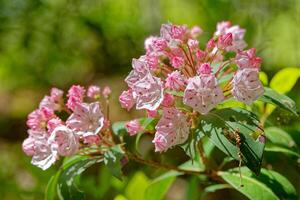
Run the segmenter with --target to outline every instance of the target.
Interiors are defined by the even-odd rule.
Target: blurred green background
[[[204,31],[201,41],[207,40],[212,34],[218,21],[229,20],[234,24],[238,24],[247,29],[246,38],[249,47],[257,47],[258,55],[263,58],[262,70],[266,72],[270,78],[279,70],[286,67],[300,67],[300,0],[159,0],[8,0],[0,0],[0,153],[0,199],[42,199],[47,182],[51,174],[55,172],[55,166],[45,172],[29,164],[31,160],[21,153],[21,142],[27,136],[25,123],[27,114],[37,106],[39,101],[48,91],[50,87],[55,86],[65,90],[74,83],[83,85],[94,84],[104,85],[110,84],[114,92],[112,111],[112,120],[123,120],[136,113],[127,114],[118,106],[117,99],[120,91],[126,87],[122,80],[130,70],[130,65],[132,57],[138,57],[144,53],[144,39],[150,35],[159,35],[160,24],[168,22],[190,25],[199,25]],[[145,174],[141,172],[134,175],[133,180],[128,187],[128,181],[123,183],[111,177],[105,168],[101,168],[102,172],[98,178],[86,176],[83,183],[85,189],[88,193],[90,199],[111,199],[120,194],[116,199],[127,199],[140,198],[133,194],[140,183],[149,181]],[[299,182],[299,163],[292,162],[286,158],[279,160],[270,159],[276,168],[290,179],[293,184]],[[276,120],[277,125],[287,127],[292,130],[294,139],[300,146],[300,124],[290,120],[280,121]],[[180,180],[170,193],[168,199],[181,199],[186,197],[183,189],[187,184],[184,180]],[[292,91],[287,94],[294,99],[300,108],[300,86],[298,82]],[[288,164],[296,166],[295,170],[284,165]],[[224,195],[232,195],[241,198],[238,194],[228,194]],[[279,111],[272,114],[280,114]]]

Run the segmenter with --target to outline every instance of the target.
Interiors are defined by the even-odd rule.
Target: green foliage
[[[273,90],[269,88],[265,87],[265,93],[258,99],[263,102],[272,104],[279,107],[291,112],[292,113],[299,117],[300,114],[298,110],[294,101],[288,97],[282,94],[280,94],[274,90]],[[273,110],[273,109],[271,110],[267,110],[267,113],[270,114]]]
[[[246,110],[240,109],[233,109],[227,108],[225,109],[217,110],[213,111],[206,116],[201,117],[201,120],[199,126],[200,131],[209,137],[212,143],[213,143],[222,151],[226,154],[238,160],[239,160],[238,152],[241,152],[243,161],[247,167],[257,174],[259,174],[261,165],[264,146],[264,141],[259,141],[260,136],[261,138],[262,131],[259,126],[259,122],[256,116],[252,113]],[[237,146],[236,136],[234,135],[237,133],[240,135],[241,141],[240,147]]]
[[[271,88],[281,94],[287,93],[293,88],[297,81],[300,76],[300,69],[298,68],[284,68],[275,74],[270,83],[270,88]]]
[[[122,180],[123,173],[122,172],[122,159],[126,159],[125,155],[124,157],[124,152],[119,144],[108,149],[104,154],[104,162],[105,164],[113,175],[117,178],[121,180]]]
[[[292,200],[297,198],[297,194],[295,189],[293,186],[285,177],[274,171],[265,169],[262,169],[261,174],[257,176],[247,169],[243,167],[241,168],[243,187],[240,186],[240,176],[237,169],[233,169],[227,172],[219,172],[219,175],[229,184],[234,188],[252,200],[271,200],[288,199]]]
[[[55,198],[55,193],[57,192],[59,199],[64,199],[77,200],[84,199],[84,193],[78,189],[75,183],[78,176],[89,167],[98,162],[99,162],[103,161],[101,157],[90,158],[82,156],[76,156],[66,159],[66,160],[63,164],[60,169],[50,180],[48,184],[46,192],[45,199],[50,200],[56,199]],[[55,190],[56,187],[56,191]]]

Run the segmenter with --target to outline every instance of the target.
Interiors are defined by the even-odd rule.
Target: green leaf
[[[105,164],[113,175],[117,178],[121,180],[123,175],[122,170],[121,170],[123,166],[121,161],[124,157],[125,155],[120,145],[116,145],[118,146],[114,146],[107,150],[104,154],[104,162]]]
[[[216,185],[211,185],[207,187],[206,187],[204,191],[207,193],[216,192],[218,190],[226,189],[231,188],[233,188],[228,184],[214,184]]]
[[[283,94],[288,92],[293,88],[297,81],[300,76],[300,69],[298,68],[284,68],[275,74],[270,83],[270,88],[271,88],[275,90],[279,93]]]
[[[141,118],[140,121],[141,125],[145,131],[154,131],[155,129],[155,127],[158,121],[158,119],[154,118]]]
[[[296,107],[296,105],[294,101],[285,95],[281,94],[280,94],[274,90],[273,90],[269,88],[265,87],[265,92],[258,100],[275,105],[288,111],[289,111],[299,117],[300,114]],[[267,113],[269,114],[273,111],[272,109]]]
[[[266,136],[269,140],[270,141],[275,144],[281,145],[287,147],[291,147],[295,146],[296,143],[295,142],[293,139],[288,133],[281,129],[276,127],[269,127],[265,129],[265,134]]]
[[[113,133],[117,136],[122,136],[126,134],[127,132],[125,126],[126,122],[116,122],[112,124],[112,129]]]
[[[147,188],[149,184],[149,180],[143,172],[136,172],[132,178],[130,180],[125,190],[126,197],[130,200],[138,200],[145,199],[144,197],[146,189]]]
[[[261,173],[258,177],[246,168],[242,166],[241,170],[242,174],[242,179],[244,187],[240,187],[240,176],[237,168],[231,170],[226,172],[218,172],[219,175],[228,183],[237,190],[242,193],[250,199],[253,200],[272,200],[287,199],[292,200],[297,199],[297,194],[295,189],[291,183],[283,176],[275,171],[264,169],[261,170]]]
[[[55,200],[56,198],[57,190],[56,192],[57,184],[61,171],[59,171],[51,177],[47,185],[45,193],[45,200]]]
[[[186,188],[186,199],[189,200],[200,199],[200,187],[199,189],[200,182],[199,178],[196,176],[191,176],[188,180],[188,181],[187,185],[188,184]]]
[[[158,200],[163,199],[166,193],[176,178],[176,176],[181,175],[181,173],[173,171],[170,171],[158,177],[152,181],[146,190],[145,197],[146,200]]]
[[[259,122],[257,118],[254,114],[249,111],[242,109],[234,108],[236,109],[225,108],[227,109],[216,110],[211,112],[207,115],[202,117],[199,125],[199,129],[206,135],[210,138],[211,142],[215,144],[220,150],[237,160],[239,160],[238,154],[239,150],[236,144],[234,137],[234,132],[239,130],[241,141],[240,151],[241,151],[243,163],[250,169],[257,174],[259,174],[261,165],[264,146],[264,139],[262,135],[262,131],[259,127]]]
[[[83,171],[92,165],[103,160],[99,157],[95,158],[82,157],[84,156],[81,157],[77,157],[74,159],[64,164],[61,169],[59,177],[57,183],[57,190],[59,199],[63,199],[78,200],[84,199],[84,195],[83,192],[78,189],[75,183],[75,178],[80,175]]]
[[[265,85],[268,85],[268,77],[266,73],[262,71],[260,71],[259,74],[259,78],[263,84],[263,85],[267,86]]]
[[[198,129],[194,130],[193,129],[190,135],[189,134],[188,140],[184,143],[179,145],[184,151],[191,159],[195,159],[196,158],[197,150],[197,144],[205,135]]]
[[[185,92],[180,91],[168,90],[165,91],[169,94],[175,95],[173,96],[183,97],[184,93]]]
[[[289,148],[284,147],[272,144],[267,143],[265,149],[265,151],[272,152],[276,152],[283,153],[295,156],[300,157],[300,154]]]

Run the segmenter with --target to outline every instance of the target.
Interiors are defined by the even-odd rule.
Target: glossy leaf
[[[257,174],[259,174],[261,165],[264,146],[264,136],[262,136],[262,131],[259,125],[259,122],[256,116],[252,113],[246,110],[240,109],[235,109],[225,108],[227,109],[216,110],[205,116],[202,116],[200,121],[199,128],[202,132],[210,138],[211,142],[215,144],[220,150],[237,160],[239,160],[238,152],[239,152],[234,135],[235,131],[239,131],[241,139],[241,144],[240,149],[242,156],[242,160],[245,165],[250,169]]]
[[[300,114],[296,107],[296,105],[294,101],[285,95],[281,94],[280,94],[274,90],[273,90],[269,88],[265,87],[265,92],[258,100],[275,105],[288,111],[289,111],[299,117],[299,113]],[[272,111],[272,109],[269,109],[271,110],[268,113],[269,115]]]
[[[140,172],[136,172],[132,178],[130,180],[125,190],[126,197],[130,200],[138,200],[145,199],[144,197],[145,193],[150,181],[149,180],[143,172],[139,171]]]
[[[126,134],[127,132],[125,126],[126,122],[116,122],[112,124],[112,129],[113,133],[117,136],[122,136]]]
[[[266,85],[264,86],[268,85],[268,77],[266,73],[262,71],[260,71],[259,73],[259,77],[260,81],[264,84],[262,85]]]
[[[176,178],[180,173],[172,171],[171,171],[157,178],[153,181],[151,183],[147,189],[145,195],[145,199],[148,200],[158,200],[163,199],[166,193]]]
[[[103,160],[99,157],[95,158],[81,157],[79,157],[63,165],[57,183],[57,190],[59,199],[63,199],[78,200],[84,199],[84,195],[83,192],[78,189],[75,183],[75,178],[78,176],[89,167],[94,164]]]
[[[265,129],[265,134],[269,141],[270,141],[275,144],[281,145],[287,147],[291,147],[295,146],[296,143],[295,142],[293,139],[288,133],[281,129],[276,127],[269,127]]]
[[[57,183],[61,172],[59,171],[51,177],[47,185],[45,193],[45,200],[55,200],[57,195]]]
[[[244,187],[240,187],[240,176],[237,168],[229,171],[223,172],[218,172],[219,175],[228,183],[237,190],[242,193],[250,199],[253,200],[272,200],[287,199],[292,200],[297,199],[297,194],[295,189],[291,183],[283,176],[275,171],[264,169],[261,170],[261,175],[257,176],[247,169],[248,168],[243,167],[241,168],[242,174],[242,179]]]
[[[289,148],[280,146],[272,144],[268,144],[267,142],[265,149],[265,151],[271,152],[275,152],[282,153],[295,156],[300,157],[300,154],[295,151],[296,150],[292,150]]]
[[[105,164],[113,175],[117,178],[121,180],[123,175],[122,170],[123,165],[122,164],[122,159],[125,158],[125,155],[120,145],[116,145],[118,146],[114,146],[107,150],[104,154],[104,162]]]
[[[298,68],[284,68],[275,74],[270,83],[270,88],[274,89],[275,90],[279,93],[283,94],[288,92],[293,88],[297,81],[300,76],[300,69]]]

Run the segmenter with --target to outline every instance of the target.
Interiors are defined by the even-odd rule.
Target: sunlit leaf
[[[299,117],[299,112],[294,101],[285,95],[279,93],[272,89],[265,87],[265,92],[258,100],[275,105],[288,111],[289,111]],[[274,109],[270,109],[268,112],[269,115],[273,110]]]
[[[242,193],[250,199],[253,200],[277,200],[284,199],[297,200],[297,194],[295,189],[293,185],[283,176],[275,171],[264,169],[261,170],[261,173],[258,177],[246,168],[242,166],[241,170],[242,174],[242,179],[243,187],[240,186],[240,176],[237,168],[224,172],[221,171],[217,173],[228,183],[237,190]]]
[[[144,197],[146,189],[147,188],[149,184],[149,180],[143,172],[136,172],[132,178],[130,180],[125,190],[126,197],[131,200],[138,200],[145,199]]]
[[[262,71],[259,72],[259,77],[260,81],[264,84],[263,85],[267,86],[268,84],[268,77],[266,73]]]
[[[116,122],[112,124],[112,130],[115,135],[120,136],[125,135],[127,132],[125,126],[126,122]]]
[[[266,136],[272,143],[281,145],[287,147],[292,147],[296,144],[292,137],[286,132],[283,130],[277,127],[267,127],[269,128],[265,128],[265,134]]]
[[[265,147],[265,151],[272,152],[277,152],[286,154],[295,156],[300,157],[300,154],[296,152],[296,151],[289,148],[276,145],[272,144],[268,144],[268,142]]]
[[[293,88],[297,81],[300,76],[300,69],[298,68],[284,68],[275,74],[270,83],[270,88],[271,88],[279,93],[283,94],[288,92]]]

